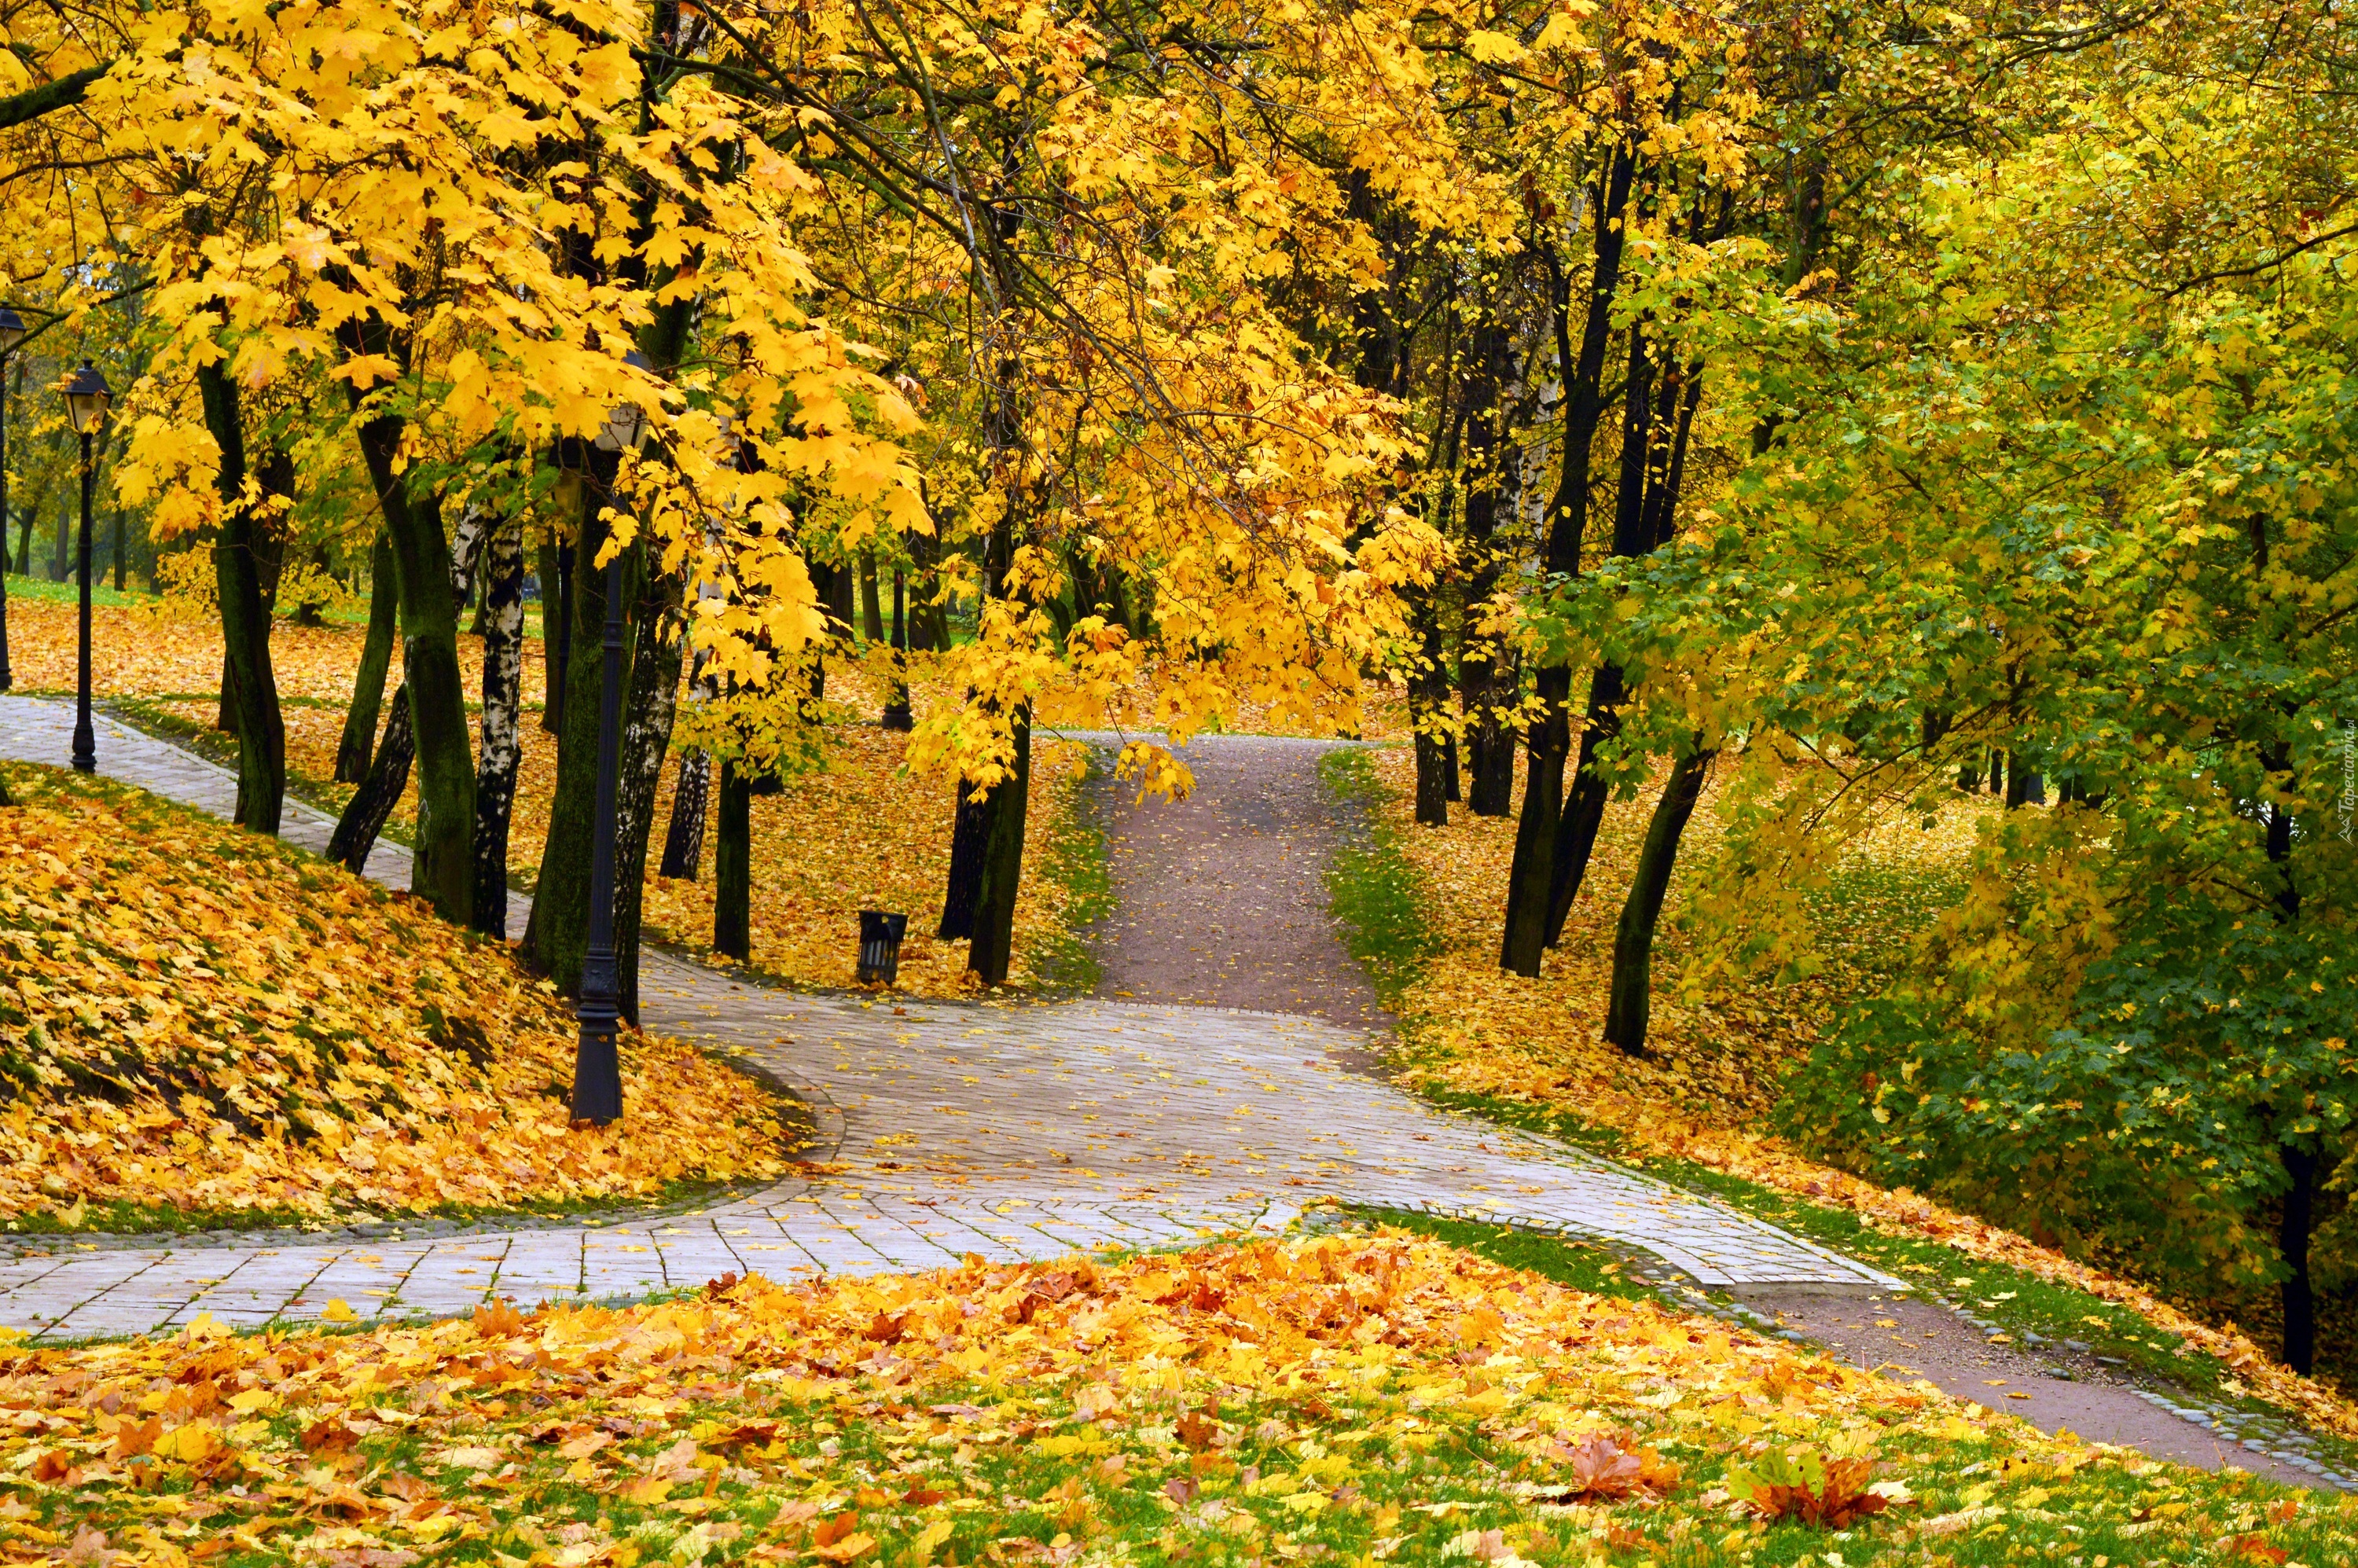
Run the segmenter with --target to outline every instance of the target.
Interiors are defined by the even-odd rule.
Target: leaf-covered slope
[[[10,767],[14,809],[0,809],[0,1214],[119,1201],[209,1210],[409,1209],[654,1195],[668,1182],[768,1174],[783,1167],[785,1135],[762,1088],[678,1043],[631,1036],[623,1047],[626,1120],[607,1133],[568,1131],[567,1100],[575,1032],[569,1011],[502,947],[452,930],[425,908],[274,840],[259,838],[126,787],[55,770]]]

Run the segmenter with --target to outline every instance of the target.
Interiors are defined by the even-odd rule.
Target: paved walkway
[[[1103,977],[1098,994],[1312,1014],[1362,1030],[1389,1024],[1372,987],[1344,949],[1325,893],[1324,871],[1340,836],[1319,771],[1320,762],[1338,742],[1262,736],[1206,736],[1183,752],[1196,785],[1184,801],[1135,803],[1136,788],[1107,776],[1098,802],[1107,820],[1117,909],[1100,931]]]
[[[1054,1257],[1076,1248],[1174,1243],[1210,1230],[1281,1229],[1320,1196],[1556,1227],[1652,1252],[1704,1284],[1866,1292],[1898,1281],[1718,1205],[1583,1154],[1434,1110],[1342,1065],[1364,1053],[1366,1036],[1316,1018],[1096,1000],[1059,1004],[941,1004],[794,993],[754,986],[651,952],[642,979],[648,1026],[745,1056],[795,1086],[818,1113],[825,1174],[668,1219],[399,1242],[63,1251],[0,1266],[0,1322],[60,1338],[164,1329],[206,1312],[238,1324],[314,1317],[338,1298],[360,1314],[463,1312],[490,1297],[623,1297],[700,1283],[727,1271],[770,1274],[925,1269],[972,1252],[1001,1259]],[[102,771],[217,814],[230,810],[235,781],[226,771],[117,723],[101,722],[97,752]],[[47,702],[0,697],[0,756],[63,762],[70,713]],[[333,825],[322,814],[289,804],[286,837],[317,848]],[[406,854],[386,844],[371,860],[372,876],[405,881]]]

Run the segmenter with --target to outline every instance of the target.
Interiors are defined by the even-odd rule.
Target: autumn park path
[[[1318,763],[1338,742],[1262,736],[1202,736],[1182,752],[1196,784],[1185,800],[1135,802],[1135,791],[1109,776],[1101,780],[1098,807],[1107,821],[1117,910],[1094,934],[1103,974],[1098,995],[1311,1015],[1362,1030],[1388,1024],[1372,987],[1344,948],[1325,892],[1324,873],[1338,833]]]
[[[1284,1230],[1317,1198],[1487,1219],[1589,1238],[1660,1260],[1695,1283],[1862,1320],[1907,1287],[1894,1279],[1721,1205],[1577,1151],[1431,1108],[1363,1071],[1370,1037],[1329,1018],[1114,998],[1052,1003],[946,1003],[794,992],[750,984],[657,952],[642,970],[647,1026],[736,1056],[792,1087],[816,1116],[812,1172],[741,1198],[663,1217],[485,1227],[456,1235],[276,1244],[259,1237],[140,1247],[70,1242],[0,1262],[0,1324],[52,1341],[169,1330],[204,1314],[238,1327],[319,1318],[339,1302],[362,1317],[461,1314],[491,1299],[626,1299],[699,1284],[726,1271],[772,1276],[926,1270],[974,1253],[999,1260],[1045,1259],[1078,1249],[1167,1245],[1217,1232]],[[234,799],[234,777],[176,747],[102,719],[97,749],[103,773],[223,816]],[[2066,1386],[2075,1431],[2215,1466],[2223,1446],[2213,1434],[2120,1390]],[[1324,904],[1295,856],[1240,849],[1221,871],[1238,906],[1253,904],[1307,944],[1323,916],[1280,905],[1289,896]],[[0,696],[0,758],[64,763],[70,710],[47,702]],[[1252,787],[1267,770],[1202,768],[1207,816],[1283,807],[1216,801],[1208,791]],[[333,824],[290,801],[285,837],[317,849]],[[384,844],[368,868],[382,881],[406,882],[406,853]],[[2289,1467],[2238,1454],[2234,1462],[2300,1479]],[[1116,869],[1133,884],[1152,872],[1151,858]],[[1959,1371],[1951,1390],[1996,1402]]]

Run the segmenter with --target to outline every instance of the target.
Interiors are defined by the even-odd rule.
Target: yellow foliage
[[[669,1182],[772,1176],[786,1167],[785,1133],[764,1090],[682,1044],[633,1034],[623,1044],[626,1119],[603,1132],[567,1130],[575,1027],[569,1009],[501,949],[449,929],[425,908],[295,851],[123,787],[58,770],[10,767],[15,808],[0,812],[0,1044],[8,1103],[0,1114],[0,1214],[114,1199],[151,1204],[162,1194],[192,1209],[408,1210],[550,1200],[653,1197]]]

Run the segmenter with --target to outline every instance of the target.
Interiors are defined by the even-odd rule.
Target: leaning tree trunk
[[[1012,927],[1019,892],[1025,835],[1030,771],[1030,718],[1028,706],[1017,708],[1012,724],[1014,755],[1011,771],[991,792],[989,836],[974,915],[974,932],[967,967],[988,986],[1005,985],[1011,959]]]
[[[330,841],[329,856],[358,874],[362,875],[378,838],[406,787],[416,755],[416,739],[407,678],[395,694],[384,737],[361,787],[344,809]],[[468,574],[471,573],[482,535],[482,514],[471,509],[462,519],[450,562],[455,598],[464,600]]]
[[[1630,1055],[1645,1054],[1650,1014],[1650,959],[1652,946],[1682,832],[1694,809],[1714,753],[1699,750],[1678,759],[1650,820],[1635,877],[1617,929],[1605,1039]]]
[[[222,361],[200,368],[198,380],[206,424],[220,450],[218,486],[224,503],[213,552],[226,657],[223,699],[232,704],[240,749],[235,822],[252,831],[275,835],[280,827],[286,784],[285,731],[269,645],[270,612],[265,592],[265,533],[271,525],[247,497],[247,469],[239,388]]]
[[[522,518],[518,516],[500,519],[486,541],[481,571],[484,633],[481,739],[476,786],[474,928],[501,939],[506,935],[508,896],[507,864],[515,784],[520,760],[520,719],[524,640],[524,564]]]
[[[407,687],[406,681],[394,694],[384,730],[367,773],[352,800],[347,803],[330,839],[327,855],[358,875],[362,874],[378,837],[406,788],[415,753]]]
[[[380,530],[372,549],[370,615],[352,697],[338,750],[333,776],[337,783],[360,784],[368,773],[395,637],[398,611],[397,588],[389,539]]]
[[[1592,676],[1571,787],[1560,819],[1551,878],[1546,943],[1551,947],[1560,945],[1571,908],[1584,882],[1611,792],[1597,761],[1597,750],[1618,731],[1618,708],[1628,695],[1620,666],[1606,660]]]
[[[617,797],[614,931],[619,981],[618,1004],[622,1017],[634,1025],[639,1022],[639,958],[646,864],[656,793],[675,718],[686,641],[681,578],[676,573],[656,573],[637,606],[636,619],[644,633],[636,639],[625,701]]]

